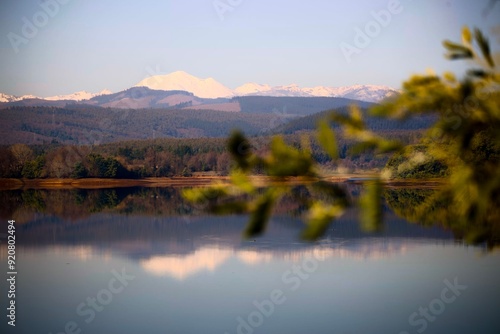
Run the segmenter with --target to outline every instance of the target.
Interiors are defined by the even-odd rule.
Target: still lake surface
[[[244,215],[210,216],[182,201],[177,188],[151,189],[131,188],[100,190],[56,190],[1,191],[2,244],[0,255],[2,266],[7,273],[6,225],[8,219],[16,219],[16,327],[7,326],[6,316],[8,286],[5,278],[1,284],[2,333],[265,333],[491,333],[500,334],[500,252],[487,250],[485,245],[467,245],[450,231],[438,226],[424,227],[399,217],[386,206],[384,230],[366,234],[359,229],[356,210],[348,211],[341,219],[333,223],[323,238],[313,243],[301,241],[299,237],[303,224],[298,215],[290,215],[286,206],[274,215],[264,236],[244,241],[241,236],[248,217]]]

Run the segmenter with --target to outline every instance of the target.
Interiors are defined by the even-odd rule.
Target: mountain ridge
[[[304,97],[344,97],[367,102],[379,102],[384,99],[398,93],[398,91],[390,87],[381,85],[359,85],[335,87],[320,86],[310,87],[301,87],[296,84],[273,86],[252,82],[241,85],[232,90],[226,87],[212,78],[202,79],[196,77],[183,71],[177,71],[169,74],[152,76],[144,79],[133,87],[145,86],[151,89],[164,90],[184,90],[192,93],[196,96],[204,98],[228,98],[238,96],[274,96],[283,97],[287,96]]]
[[[135,85],[121,92],[137,87],[145,87],[152,90],[169,91],[186,91],[199,98],[205,99],[230,98],[241,96],[265,96],[288,97],[338,97],[377,103],[388,97],[395,95],[399,92],[391,87],[380,85],[358,85],[335,87],[320,86],[310,87],[301,87],[296,84],[273,86],[250,82],[232,89],[225,86],[212,78],[201,79],[183,71],[177,71],[170,74],[150,76],[140,81]],[[71,94],[51,96],[43,98],[32,95],[18,96],[0,93],[0,103],[8,103],[26,100],[38,100],[31,102],[38,104],[44,101],[69,101],[82,102],[89,101],[98,96],[113,94],[108,90],[104,90],[98,93],[90,93],[86,91],[79,91]]]

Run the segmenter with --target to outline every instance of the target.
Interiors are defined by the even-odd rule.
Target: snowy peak
[[[202,79],[198,78],[183,71],[179,71],[164,75],[157,75],[146,78],[135,85],[136,88],[142,86],[157,90],[181,90],[193,93],[196,97],[207,98],[230,97],[234,95],[232,90],[226,87],[212,78]]]
[[[225,98],[237,96],[248,96],[303,97],[340,97],[369,102],[379,102],[386,98],[399,93],[398,91],[390,87],[373,85],[358,85],[339,87],[329,87],[325,86],[307,87],[303,88],[296,84],[276,86],[271,86],[266,84],[250,83],[246,83],[232,90],[212,78],[201,79],[183,71],[177,71],[172,73],[164,75],[157,75],[146,78],[139,82],[133,87],[146,87],[153,90],[170,91],[186,91],[200,98]],[[108,90],[104,90],[98,93],[90,93],[86,91],[80,91],[72,94],[52,96],[44,99],[49,101],[70,100],[79,102],[89,100],[97,96],[113,94]],[[0,93],[0,102],[16,102],[25,99],[42,99],[32,95],[17,96]]]
[[[357,85],[351,86],[341,87],[337,88],[337,95],[347,98],[354,99],[371,102],[379,102],[384,99],[392,96],[398,94],[398,91],[387,86],[367,85]]]
[[[234,94],[237,95],[242,95],[257,94],[263,92],[269,91],[272,87],[268,85],[264,85],[255,83],[247,83],[243,85],[238,87],[234,90]]]
[[[0,94],[0,102],[14,102],[26,99],[39,99],[39,97],[32,95],[28,95],[18,96],[1,93]]]
[[[112,92],[106,89],[98,93],[90,93],[85,91],[81,91],[74,93],[66,95],[61,95],[43,98],[37,96],[31,95],[27,95],[19,96],[11,95],[0,93],[0,102],[15,102],[28,99],[39,99],[51,101],[65,100],[69,100],[78,101],[88,100],[96,96],[112,94]]]
[[[88,100],[96,96],[113,94],[112,93],[112,92],[106,89],[98,93],[90,93],[86,91],[79,91],[71,94],[65,95],[59,95],[50,97],[46,97],[45,100],[53,101],[64,100],[70,100],[79,101]]]
[[[113,92],[112,91],[108,89],[105,89],[103,90],[95,95],[95,96],[108,95],[113,94]]]
[[[397,90],[387,86],[367,85],[358,85],[339,87],[331,87],[319,86],[308,88],[302,88],[296,84],[278,86],[274,86],[252,83],[248,83],[239,87],[234,90],[234,95],[239,96],[272,96],[283,97],[287,96],[300,97],[339,97],[370,102],[379,102],[384,99],[398,93]]]
[[[0,93],[0,102],[12,102],[17,101],[18,97],[14,96],[15,95],[10,95],[2,93]]]

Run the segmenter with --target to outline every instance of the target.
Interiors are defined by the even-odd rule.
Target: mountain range
[[[156,90],[184,90],[193,93],[195,96],[203,98],[228,98],[236,96],[265,96],[288,97],[341,97],[370,102],[378,102],[396,93],[396,90],[386,86],[366,85],[359,85],[340,87],[330,87],[320,86],[309,88],[302,88],[295,84],[280,86],[272,86],[265,84],[251,83],[247,83],[232,90],[226,87],[212,78],[205,79],[201,79],[182,71],[178,71],[165,75],[160,75],[152,76],[141,81],[134,86],[139,87],[143,86]]]
[[[46,97],[44,98],[32,95],[27,95],[19,96],[11,95],[0,93],[0,102],[6,103],[11,102],[16,102],[24,100],[37,100],[58,101],[63,100],[70,101],[68,100],[75,101],[82,101],[89,100],[97,96],[111,94],[112,92],[106,89],[98,93],[92,93],[85,91],[79,91],[71,94]]]
[[[192,104],[196,98],[207,99],[217,99],[224,98],[228,100],[213,101],[210,103],[225,102],[232,98],[240,96],[263,96],[286,97],[339,97],[368,102],[379,102],[388,97],[398,93],[395,89],[386,86],[368,85],[359,85],[340,87],[330,87],[320,86],[309,88],[302,88],[295,84],[280,86],[271,86],[266,84],[248,83],[240,86],[233,90],[225,86],[212,78],[201,79],[182,71],[178,71],[168,74],[151,76],[142,80],[131,88],[146,87],[153,91],[176,91],[185,97],[177,98],[170,98],[170,101],[164,101],[161,106],[191,103],[190,106],[203,104],[208,102]],[[90,93],[83,90],[72,94],[47,97],[43,98],[32,95],[17,96],[0,93],[0,103],[18,105],[62,105],[57,103],[51,103],[47,101],[63,101],[83,104],[102,105],[98,102],[100,97],[114,95],[108,90],[104,90],[98,93]],[[155,107],[150,104],[146,105],[140,103],[135,107]],[[127,108],[138,103],[121,103]],[[188,97],[181,92],[189,92]],[[122,94],[130,89],[115,94]]]

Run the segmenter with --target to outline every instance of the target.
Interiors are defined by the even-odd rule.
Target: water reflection
[[[445,280],[456,277],[470,288],[439,320],[429,325],[428,333],[461,333],[470,332],[495,333],[500,323],[492,314],[500,301],[498,253],[486,253],[486,245],[468,246],[456,237],[456,232],[439,225],[425,226],[408,222],[386,207],[384,228],[379,232],[366,234],[360,230],[357,211],[351,210],[331,225],[324,238],[314,243],[303,242],[299,237],[303,226],[300,215],[287,214],[301,211],[290,202],[281,203],[265,234],[257,239],[244,240],[241,236],[248,219],[246,215],[212,216],[183,202],[177,190],[172,188],[154,189],[126,189],[58,191],[0,192],[1,200],[8,204],[0,209],[2,220],[17,219],[16,239],[19,265],[19,333],[59,333],[70,319],[76,321],[83,333],[237,333],[238,317],[246,317],[255,311],[254,301],[263,301],[275,289],[282,289],[287,299],[254,333],[385,333],[416,332],[408,322],[408,316],[437,297]],[[77,305],[106,288],[114,270],[122,270],[136,277],[122,294],[113,296],[113,301],[89,324],[76,311]],[[322,259],[306,279],[298,279],[293,270],[309,259]],[[0,259],[5,263],[6,249],[0,246]],[[482,305],[485,311],[479,314],[473,310],[476,305]],[[6,282],[0,284],[3,292]],[[6,307],[4,298],[0,306]],[[6,332],[2,323],[0,330]]]
[[[316,243],[302,242],[299,237],[303,224],[299,217],[291,217],[287,215],[278,215],[273,218],[264,236],[256,239],[246,240],[242,239],[241,234],[248,218],[244,215],[232,216],[156,216],[109,213],[98,213],[74,220],[62,219],[58,216],[38,213],[35,219],[18,226],[18,246],[30,251],[42,249],[56,255],[61,254],[71,255],[85,261],[95,258],[103,259],[115,257],[122,257],[138,263],[147,273],[158,276],[168,276],[181,281],[200,272],[212,272],[229,261],[234,260],[248,266],[254,266],[278,261],[294,263],[305,257],[344,258],[355,260],[375,260],[403,254],[422,243],[443,244],[455,244],[452,232],[437,228],[430,228],[408,223],[387,211],[385,228],[381,232],[369,234],[362,231],[357,223],[357,213],[351,209],[339,220],[334,222],[323,239]],[[5,258],[6,254],[3,250],[0,257]]]
[[[180,280],[202,270],[213,270],[233,257],[249,264],[270,261],[274,258],[287,259],[296,259],[315,252],[322,252],[327,256],[358,258],[379,258],[406,251],[421,239],[452,243],[454,237],[463,235],[455,229],[448,230],[439,224],[424,227],[419,224],[410,224],[398,216],[404,216],[411,221],[416,190],[387,190],[388,203],[399,215],[394,214],[388,206],[385,210],[384,229],[376,233],[363,233],[357,223],[357,213],[354,209],[348,210],[342,218],[332,224],[323,239],[318,243],[305,243],[297,239],[303,226],[300,214],[300,207],[294,207],[294,202],[285,200],[277,206],[277,211],[264,236],[255,240],[243,240],[241,235],[247,220],[246,215],[228,216],[211,216],[183,200],[178,189],[170,188],[122,188],[98,190],[48,190],[8,191],[0,192],[0,200],[9,204],[1,208],[0,215],[4,222],[8,219],[15,219],[18,226],[18,245],[29,247],[56,247],[52,251],[57,252],[58,247],[65,247],[67,252],[81,254],[81,258],[113,253],[138,261],[150,272],[157,275],[169,275]],[[353,186],[351,193],[356,195],[359,189]],[[424,197],[430,190],[421,190]]]
[[[441,226],[452,231],[457,239],[462,239],[469,244],[486,244],[489,249],[497,247],[500,243],[500,207],[492,208],[484,221],[469,221],[465,223],[463,217],[457,212],[450,209],[450,200],[443,195],[437,196],[435,189],[410,188],[389,188],[384,190],[384,197],[389,207],[399,216],[410,222],[426,226]]]
[[[14,218],[18,224],[28,224],[46,222],[57,220],[75,222],[88,218],[97,213],[105,213],[139,217],[179,217],[186,221],[206,214],[203,209],[185,201],[182,197],[179,189],[170,187],[160,188],[148,188],[133,187],[129,188],[104,189],[45,190],[34,189],[24,190],[0,191],[0,201],[5,204],[0,207],[0,217],[3,221]],[[500,242],[500,220],[494,218],[489,224],[459,224],[453,212],[448,211],[446,205],[427,207],[426,203],[428,199],[432,199],[435,190],[428,188],[423,189],[413,188],[387,188],[384,193],[387,206],[384,210],[388,213],[394,213],[405,220],[420,225],[433,226],[452,231],[457,240],[464,240],[470,244],[486,244],[489,249],[496,247]],[[286,197],[277,205],[275,214],[285,214],[294,218],[300,218],[304,207],[293,198]],[[348,188],[351,197],[358,197],[361,187],[351,184]],[[352,221],[356,217],[349,217],[341,219]],[[299,185],[294,191],[299,194],[301,190]],[[112,234],[123,232],[107,231]]]
[[[405,254],[409,248],[416,246],[406,242],[401,243],[395,242],[390,244],[381,241],[375,243],[365,244],[350,248],[345,247],[327,248],[318,246],[294,251],[248,250],[242,250],[228,249],[216,247],[206,247],[197,249],[194,253],[182,256],[176,255],[160,255],[154,256],[146,260],[141,260],[140,265],[145,271],[154,275],[162,276],[167,275],[176,279],[182,280],[200,271],[208,271],[212,272],[232,258],[236,259],[243,264],[250,266],[254,266],[265,263],[269,263],[277,260],[291,263],[298,262],[304,258],[320,258],[324,260],[332,258],[342,258],[364,260],[372,260],[386,258],[392,255],[399,254]]]

